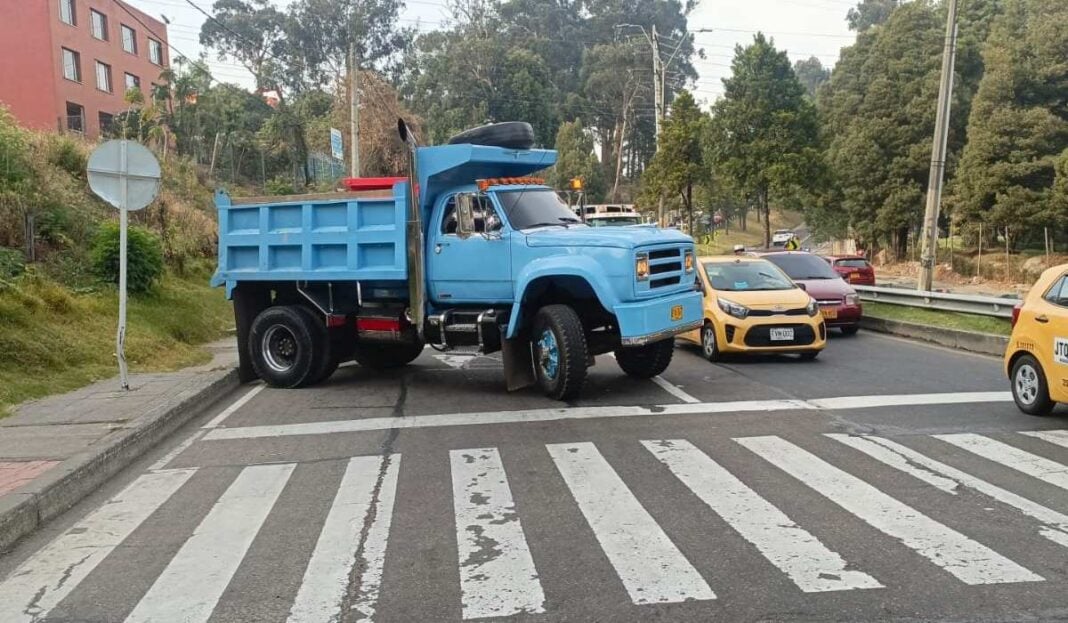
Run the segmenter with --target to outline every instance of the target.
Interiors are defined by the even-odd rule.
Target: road
[[[1010,403],[998,361],[865,333],[854,338],[835,338],[817,362],[775,357],[710,364],[681,343],[671,368],[657,382],[628,380],[607,356],[593,369],[585,399],[563,408],[531,391],[504,393],[498,360],[425,352],[413,367],[385,374],[345,365],[324,387],[290,391],[245,387],[0,560],[0,621],[414,621],[649,621],[1068,620],[1068,449],[1064,414],[1032,419]]]

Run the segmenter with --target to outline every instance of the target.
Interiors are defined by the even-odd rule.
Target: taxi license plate
[[[794,341],[794,328],[770,328],[770,341]]]
[[[838,314],[837,313],[837,309],[833,307],[822,307],[820,311],[822,315],[825,319],[836,319]]]
[[[677,321],[682,320],[683,316],[683,305],[677,305],[672,307],[670,313],[670,317],[672,321]]]

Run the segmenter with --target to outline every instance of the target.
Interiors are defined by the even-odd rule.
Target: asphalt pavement
[[[566,406],[529,391],[505,393],[499,360],[426,351],[411,367],[383,374],[347,364],[321,387],[287,391],[247,385],[0,560],[0,621],[553,621],[959,621],[1068,620],[1068,412],[1035,419],[1015,410],[998,360],[862,332],[854,338],[836,336],[816,362],[784,357],[739,358],[713,365],[681,341],[663,378],[641,382],[623,376],[610,356],[599,358],[582,399]]]

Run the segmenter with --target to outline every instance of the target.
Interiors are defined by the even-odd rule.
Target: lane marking
[[[569,407],[474,413],[459,413],[412,416],[401,418],[386,417],[276,425],[267,425],[212,429],[203,438],[208,441],[360,432],[415,428],[520,423],[619,417],[660,417],[664,416],[756,412],[830,410],[930,404],[958,404],[1011,402],[1011,395],[1007,392],[965,392],[957,393],[892,396],[866,396],[805,400],[780,399],[673,404],[653,406],[605,406]]]
[[[1062,430],[1048,430],[1044,431],[1027,431],[1020,434],[1040,439],[1059,446],[1068,448],[1068,431]]]
[[[321,531],[287,620],[292,623],[328,622],[342,619],[342,606],[349,583],[350,571],[354,565],[365,564],[360,584],[360,600],[352,607],[360,610],[364,621],[373,618],[381,576],[382,564],[392,512],[392,505],[401,455],[393,455],[388,458],[379,456],[363,456],[350,459]],[[384,468],[377,511],[368,533],[361,559],[355,558],[359,549],[362,530],[372,507],[376,485]]]
[[[847,562],[837,553],[827,548],[814,536],[799,526],[778,508],[768,502],[706,454],[685,440],[663,440],[659,441],[642,441],[643,445],[672,471],[676,477],[747,541],[756,547],[767,560],[782,571],[805,593],[859,589],[880,588],[881,584],[866,573],[847,569]]]
[[[896,539],[967,584],[971,585],[1043,581],[1042,577],[1006,558],[987,547],[938,522],[893,498],[871,485],[845,472],[792,443],[774,436],[735,438],[740,444],[878,530]]]
[[[958,485],[971,488],[995,500],[1012,507],[1024,514],[1045,524],[1039,530],[1040,535],[1068,548],[1068,516],[1048,508],[988,482],[926,456],[901,444],[885,438],[869,436],[862,437],[839,434],[828,434],[825,436],[850,446],[890,466],[922,479],[950,493],[956,493],[955,489]],[[952,482],[953,490],[940,486],[939,481]],[[933,480],[928,480],[920,474],[927,474]]]
[[[157,471],[161,470],[175,458],[195,443],[206,432],[203,428],[196,431],[163,456],[149,467],[147,471]]]
[[[652,378],[651,380],[667,392],[686,403],[694,404],[701,403],[701,401],[686,392],[679,387],[675,385],[658,375]]]
[[[564,444],[551,444],[546,447],[603,550],[635,604],[663,603],[715,599],[716,595],[701,576],[658,525],[591,442]]]
[[[1012,401],[1011,391],[997,391],[995,392],[965,392],[860,396],[836,397],[807,400],[814,408],[831,410],[840,409],[869,408],[899,406],[963,404],[972,403],[995,403]]]
[[[182,546],[127,618],[126,623],[169,621],[194,623],[207,621],[294,469],[295,464],[274,464],[246,467],[216,502],[189,539]]]
[[[123,490],[38,551],[20,565],[0,585],[0,621],[7,623],[27,623],[44,619],[55,606],[69,594],[121,543],[197,472],[196,468],[148,473],[139,477]]]
[[[966,450],[986,459],[1000,464],[1060,488],[1068,490],[1068,467],[1056,462],[993,439],[972,433],[932,435],[936,438]]]
[[[517,513],[501,458],[496,448],[450,450],[450,456],[463,618],[467,620],[488,617],[503,617],[526,613],[544,613],[545,596]]]
[[[264,383],[255,386],[208,422],[201,428],[208,429],[212,429],[217,427],[225,420],[248,402],[260,392],[267,387]]]

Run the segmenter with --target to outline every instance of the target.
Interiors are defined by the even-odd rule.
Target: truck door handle
[[[436,254],[440,254],[444,246],[448,246],[446,242],[446,244],[440,243],[436,243],[435,248],[434,250]]]
[[[1035,317],[1035,321],[1041,323],[1046,323],[1050,320],[1049,319],[1046,315],[1040,315]]]

